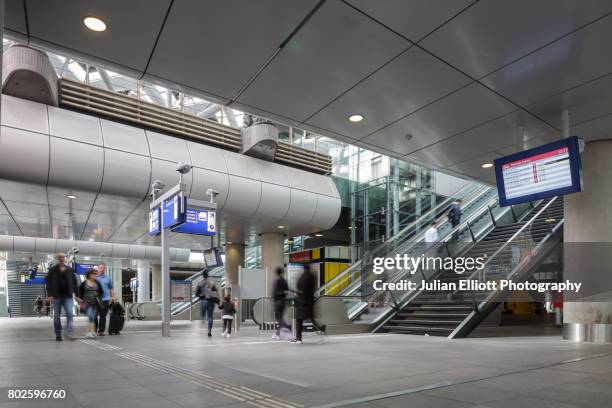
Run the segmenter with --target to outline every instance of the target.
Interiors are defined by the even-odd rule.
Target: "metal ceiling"
[[[383,153],[493,182],[492,171],[480,168],[481,163],[519,149],[517,127],[523,126],[530,145],[558,138],[560,110],[571,109],[573,132],[589,140],[608,136],[612,117],[612,56],[607,43],[612,33],[612,3],[608,0],[516,0],[511,2],[504,0],[392,0],[380,1],[356,0],[227,0],[223,1],[117,0],[50,0],[40,1],[6,0],[5,28],[8,34],[102,64],[109,68],[178,87],[242,110],[303,127]],[[81,21],[86,14],[102,18],[109,27],[105,33],[87,31]],[[350,113],[362,113],[366,119],[357,125],[347,122]]]

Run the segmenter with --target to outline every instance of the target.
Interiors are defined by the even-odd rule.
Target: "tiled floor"
[[[612,407],[612,345],[581,344],[563,341],[558,335],[477,338],[457,340],[399,335],[308,336],[303,346],[274,341],[254,327],[246,327],[230,339],[221,338],[218,328],[211,340],[200,330],[199,323],[177,322],[171,338],[161,338],[157,322],[129,322],[124,335],[91,341],[54,342],[50,319],[0,319],[0,407],[144,407],[148,408],[203,407],[299,408],[304,407],[489,407]],[[70,389],[70,399],[61,402],[41,401],[17,402],[7,400],[6,386],[23,388],[62,387]],[[85,321],[77,320],[77,332],[85,332]]]

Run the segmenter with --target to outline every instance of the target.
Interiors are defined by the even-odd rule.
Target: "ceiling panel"
[[[421,45],[470,75],[479,78],[551,42],[612,10],[612,3],[608,0],[534,0],[491,0],[479,2],[425,39]]]
[[[48,201],[50,206],[68,208],[72,208],[76,210],[86,211],[90,211],[94,203],[96,197],[95,193],[88,192],[77,190],[72,190],[55,187],[47,187],[48,193]],[[68,194],[74,194],[77,198],[75,199],[70,199],[65,196]]]
[[[365,142],[404,154],[412,152],[493,119],[500,117],[518,108],[479,84],[474,83],[450,95],[363,139]],[[406,139],[406,135],[411,135],[410,140]]]
[[[580,86],[572,89],[566,92],[552,96],[527,107],[528,110],[543,118],[560,129],[562,125],[561,112],[566,109],[570,110],[570,119],[572,124],[577,124],[588,121],[598,117],[612,113],[612,74]]]
[[[361,138],[456,89],[471,82],[469,78],[418,48],[414,46],[396,59],[352,89],[307,121],[308,124],[347,135],[352,138]],[[355,113],[362,114],[366,119],[359,123],[352,123],[347,120],[348,116]]]
[[[531,104],[558,93],[612,72],[612,54],[609,49],[609,40],[612,36],[612,16],[609,16],[526,57],[483,79],[483,82],[515,102],[523,106]]]
[[[482,169],[482,164],[486,162],[492,162],[497,158],[502,157],[494,152],[490,152],[459,164],[448,167],[447,169],[452,172],[465,175],[471,178],[475,177],[484,182],[492,185],[496,184],[494,168]]]
[[[30,35],[48,42],[119,64],[126,67],[140,71],[144,71],[171,0],[90,0],[86,1],[74,0],[46,0],[36,2],[35,7],[29,1],[28,16]],[[82,21],[85,16],[93,16],[103,19],[107,25],[107,30],[103,32],[94,32],[86,28]]]
[[[5,29],[11,30],[21,34],[26,35],[27,33],[25,18],[24,4],[23,0],[6,0],[4,3],[4,13],[5,11],[4,19]]]
[[[148,69],[148,74],[168,79],[230,99],[235,96],[238,92],[275,51],[316,4],[316,0],[261,0],[257,1],[233,0],[215,1],[209,0],[179,1],[174,3]]]
[[[532,139],[545,134],[555,133],[555,130],[543,122],[521,110],[485,124],[476,128],[452,137],[421,150],[410,154],[410,158],[415,158],[422,162],[429,163],[437,167],[446,168],[496,150],[512,145],[516,147],[523,144],[523,134],[526,139]],[[519,125],[524,127],[524,132],[518,129]]]
[[[49,210],[47,204],[41,204],[25,202],[20,202],[7,200],[3,200],[10,213],[15,217],[26,217],[39,220],[46,220],[48,223],[49,217]]]
[[[413,41],[417,41],[469,5],[475,0],[386,0],[382,1],[362,0],[347,0],[347,2]]]
[[[239,102],[302,121],[312,115],[324,105],[408,47],[410,43],[370,19],[342,2],[335,0],[328,0],[301,29],[239,98]]]
[[[573,133],[583,138],[588,141],[607,139],[612,139],[612,113],[580,124],[573,127]]]

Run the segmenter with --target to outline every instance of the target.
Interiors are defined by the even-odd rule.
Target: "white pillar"
[[[138,296],[137,300],[139,303],[146,302],[150,302],[150,269],[149,262],[140,259],[137,263],[137,267],[138,287],[137,292]]]
[[[161,301],[161,265],[157,264],[153,264],[151,273],[152,279],[152,301]]]
[[[284,267],[284,250],[283,246],[284,240],[284,233],[273,232],[273,233],[261,233],[262,257],[262,263],[264,268],[267,268],[267,278],[268,284],[267,291],[267,295],[271,295],[271,286],[275,276],[275,269],[278,267]]]
[[[583,283],[579,293],[565,292],[563,307],[564,338],[577,341],[602,342],[612,342],[612,280],[609,273],[612,262],[612,214],[610,210],[612,199],[612,140],[608,139],[586,143],[582,159],[584,192],[564,196],[564,221],[563,280]]]
[[[118,302],[123,303],[122,292],[122,266],[120,260],[113,260],[107,259],[108,261],[106,264],[107,269],[106,273],[112,277],[113,289],[115,294],[115,298]]]

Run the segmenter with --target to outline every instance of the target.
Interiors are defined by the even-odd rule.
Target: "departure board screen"
[[[526,202],[548,197],[578,192],[582,190],[581,170],[579,146],[579,140],[576,136],[565,139],[495,160],[495,168],[501,206]]]

